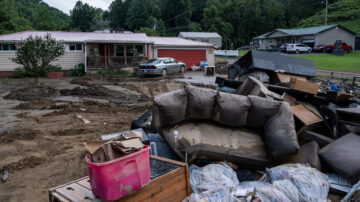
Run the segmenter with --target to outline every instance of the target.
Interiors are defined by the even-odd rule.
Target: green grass
[[[353,51],[353,52],[349,54],[345,54],[344,56],[337,56],[330,54],[313,55],[295,56],[296,57],[305,59],[312,60],[316,69],[334,71],[345,72],[349,72],[360,73],[360,51]]]
[[[248,51],[249,50],[238,50],[238,56],[242,56],[246,54]]]

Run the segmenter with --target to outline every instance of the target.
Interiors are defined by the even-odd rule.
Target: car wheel
[[[301,52],[298,50],[296,50],[296,54],[299,54]]]
[[[352,48],[348,48],[347,51],[349,53],[353,52],[352,51]]]
[[[308,51],[308,53],[311,53],[312,52],[310,48]]]
[[[180,73],[184,73],[185,71],[185,67],[183,66],[181,66],[180,71]]]
[[[168,70],[164,69],[161,71],[161,75],[163,76],[166,76],[167,75],[167,71]]]

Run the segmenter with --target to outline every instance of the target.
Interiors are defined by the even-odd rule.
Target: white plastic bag
[[[194,193],[189,196],[182,201],[185,202],[229,202],[233,201],[233,197],[231,192],[230,189],[225,187],[226,188],[218,188],[214,190],[211,190],[200,193]]]
[[[228,165],[224,164],[210,164],[203,167],[199,167],[194,165],[190,166],[190,184],[193,192],[198,194],[207,191],[216,190],[220,187],[225,187],[230,189],[235,190],[237,185],[239,184],[236,174]]]
[[[329,184],[328,177],[324,174],[313,168],[309,166],[301,164],[285,164],[267,170],[267,174],[273,184],[277,181],[282,180],[289,180],[298,190],[301,196],[299,201],[315,202],[318,201],[327,201],[327,198],[329,190]],[[277,183],[278,186],[281,186],[281,184]]]

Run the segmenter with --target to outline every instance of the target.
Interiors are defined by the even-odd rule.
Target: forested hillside
[[[340,0],[330,5],[328,11],[328,24],[341,24],[350,29],[360,34],[360,0]],[[312,26],[319,25],[323,24],[324,20],[324,10],[318,12],[314,15],[308,18],[301,21],[298,25],[299,26],[303,27],[304,26]]]
[[[249,42],[252,37],[262,34],[276,28],[288,28],[317,25],[323,24],[325,3],[320,0],[115,0],[109,5],[109,9],[105,11],[81,2],[77,2],[69,16],[39,0],[0,0],[0,34],[31,29],[40,30],[90,31],[107,29],[116,30],[127,30],[137,32],[145,32],[149,35],[177,36],[180,31],[212,31],[217,32],[223,36],[223,48],[236,48]],[[329,23],[340,23],[356,31],[360,32],[360,0],[329,0]]]
[[[45,3],[40,0],[0,0],[0,34],[8,33],[27,30],[69,30],[70,17],[57,9],[50,7]]]

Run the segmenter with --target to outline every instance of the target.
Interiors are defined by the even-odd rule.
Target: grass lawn
[[[295,56],[295,57],[312,60],[316,69],[344,72],[353,72],[360,73],[360,51],[353,51],[353,52],[349,54],[345,54],[344,56],[337,56],[330,54],[313,55]]]
[[[238,50],[238,56],[242,56],[246,54],[248,51],[249,50]]]

